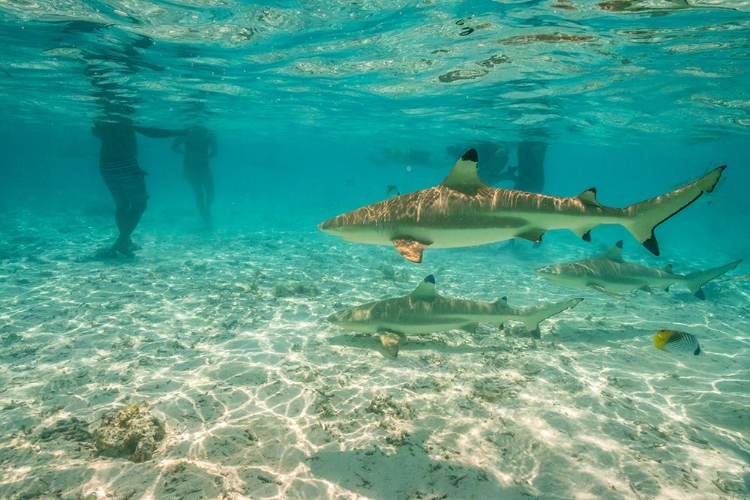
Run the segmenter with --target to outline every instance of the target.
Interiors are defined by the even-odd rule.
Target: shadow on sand
[[[390,444],[395,445],[395,451],[386,452],[377,446],[347,451],[322,451],[307,458],[312,474],[371,499],[379,499],[448,498],[466,498],[469,493],[475,498],[529,499],[532,495],[526,488],[517,486],[508,487],[501,484],[497,478],[484,468],[458,462],[448,457],[449,453],[442,450],[431,451],[432,445],[427,444],[428,431],[421,431]],[[480,461],[480,457],[463,457],[475,461]],[[446,459],[434,458],[440,454],[446,454]]]

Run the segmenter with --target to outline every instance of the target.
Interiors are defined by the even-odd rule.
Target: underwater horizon
[[[4,155],[0,165],[0,499],[310,499],[521,499],[750,499],[750,238],[750,85],[750,0],[305,1],[245,2],[234,0],[0,1],[0,139]],[[656,224],[653,241],[618,223],[569,222],[584,213],[617,209],[683,189],[685,194],[657,216],[644,208],[633,225]],[[528,204],[494,222],[517,237],[490,239],[479,197],[502,198],[511,188],[540,193],[520,196]],[[317,227],[337,216],[381,201],[369,212],[394,227],[383,245],[361,243],[376,239],[359,214],[350,228]],[[547,274],[554,267],[598,273],[597,280]],[[571,209],[557,198],[551,215],[541,216],[542,195],[571,198]],[[446,218],[455,215],[461,228],[447,228]],[[627,276],[607,276],[620,264]],[[385,221],[416,213],[407,223]]]

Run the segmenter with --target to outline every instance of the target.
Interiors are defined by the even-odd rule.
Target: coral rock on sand
[[[116,413],[104,417],[101,425],[95,434],[96,439],[95,446],[99,455],[115,458],[126,457],[135,462],[142,462],[152,459],[157,443],[165,438],[165,428],[163,423],[149,413],[147,404],[141,403],[125,406]]]

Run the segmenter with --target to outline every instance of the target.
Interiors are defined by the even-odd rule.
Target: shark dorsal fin
[[[495,301],[495,302],[492,304],[499,305],[504,308],[507,307],[508,307],[507,301],[507,297],[503,297]]]
[[[411,298],[419,300],[430,300],[438,297],[435,287],[435,280],[433,275],[429,275],[416,287],[414,291],[410,294]]]
[[[609,250],[605,255],[606,259],[618,262],[623,262],[622,256],[621,256],[623,244],[623,240],[620,240],[611,248]]]
[[[670,263],[663,267],[662,270],[663,271],[671,273],[673,273],[673,265]]]
[[[442,181],[441,186],[445,187],[467,194],[471,195],[475,194],[478,189],[487,186],[480,179],[477,172],[478,156],[477,151],[472,148],[465,153],[456,163],[444,180]]]
[[[576,198],[580,200],[584,205],[588,206],[603,207],[599,202],[596,197],[596,188],[590,188],[577,196]]]

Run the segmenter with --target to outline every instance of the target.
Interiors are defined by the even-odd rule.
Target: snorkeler
[[[194,126],[188,129],[187,135],[176,138],[172,146],[173,150],[184,155],[184,174],[194,193],[197,207],[207,229],[211,228],[212,217],[210,209],[214,199],[214,186],[212,174],[209,164],[209,159],[215,157],[217,153],[217,144],[215,134],[203,126]]]
[[[166,138],[184,135],[184,131],[167,130],[134,125],[131,119],[119,116],[115,121],[96,120],[91,131],[101,142],[99,168],[104,181],[112,195],[116,206],[115,220],[119,231],[119,237],[111,247],[99,253],[103,257],[115,257],[117,252],[131,258],[139,247],[133,243],[131,236],[147,206],[148,195],[145,184],[144,176],[148,175],[140,167],[137,160],[137,147],[136,132],[152,138]]]

